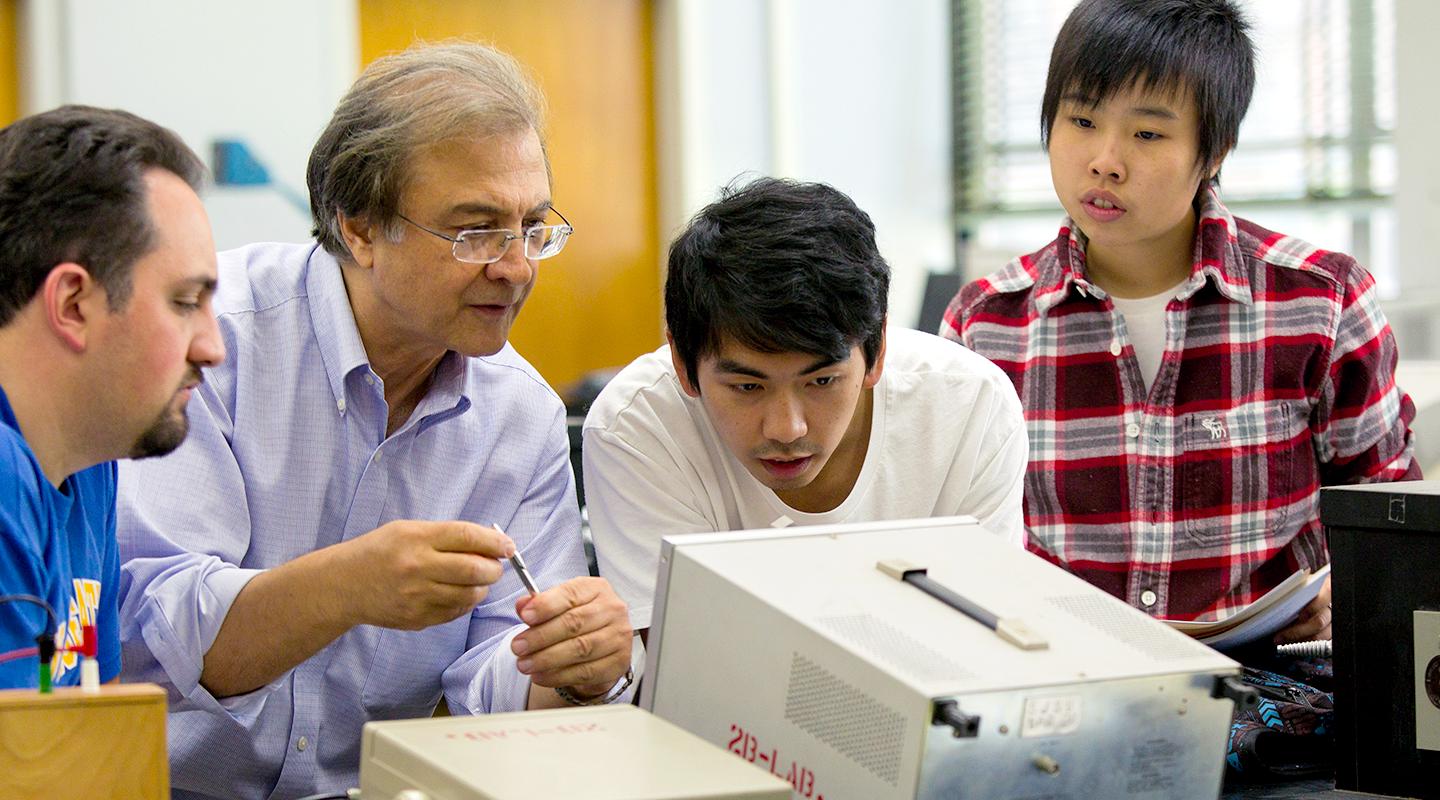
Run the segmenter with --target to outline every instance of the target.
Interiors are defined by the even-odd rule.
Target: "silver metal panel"
[[[1049,687],[1045,689],[960,696],[957,700],[963,713],[980,716],[980,733],[974,738],[956,738],[948,726],[931,727],[918,797],[927,800],[1030,800],[1034,798],[1086,800],[1212,800],[1220,793],[1232,702],[1210,698],[1217,675],[1201,673]],[[1061,714],[1045,714],[1059,708]]]

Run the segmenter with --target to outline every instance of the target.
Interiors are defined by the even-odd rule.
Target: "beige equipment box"
[[[630,704],[460,717],[366,723],[362,732],[361,795],[364,800],[749,800],[789,800],[791,785]]]
[[[1220,791],[1234,696],[1253,697],[1235,683],[1239,665],[1083,581],[1001,540],[966,517],[665,537],[641,706],[793,783],[796,796],[816,800],[1022,800],[1214,800]],[[998,618],[992,627],[954,608],[968,603]]]

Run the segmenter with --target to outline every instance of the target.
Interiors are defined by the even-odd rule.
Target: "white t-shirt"
[[[1183,283],[1157,295],[1144,298],[1122,298],[1110,296],[1115,308],[1125,319],[1130,341],[1135,353],[1147,392],[1154,383],[1165,350],[1167,333],[1167,307]]]
[[[675,534],[768,528],[783,516],[801,525],[923,518],[967,514],[1018,546],[1023,546],[1022,482],[1027,460],[1027,441],[1020,403],[1012,383],[998,367],[957,343],[909,329],[889,329],[883,373],[875,387],[870,440],[862,470],[848,497],[835,510],[811,514],[788,507],[774,492],[755,479],[726,448],[699,400],[685,395],[676,376],[667,346],[641,357],[617,374],[595,401],[584,423],[583,460],[585,495],[600,571],[629,606],[634,628],[649,628],[662,536]]]

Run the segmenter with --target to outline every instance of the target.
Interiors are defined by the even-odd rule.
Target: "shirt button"
[[[306,737],[303,736],[299,738],[296,744],[296,750],[302,752],[306,750],[308,746],[308,741]]]
[[[381,459],[381,452],[377,450],[372,457],[372,463],[378,463]]]
[[[1128,437],[1135,438],[1139,436],[1141,429],[1137,423],[1129,423],[1126,428],[1126,433]]]
[[[375,377],[371,374],[367,373],[364,375],[364,379],[367,385],[373,386],[375,382]]]
[[[1159,598],[1153,590],[1146,589],[1141,593],[1140,598],[1142,605],[1148,608],[1154,605]]]
[[[346,407],[346,401],[342,398],[337,401],[337,408],[340,414],[344,414]]]
[[[1111,356],[1118,356],[1122,353],[1123,348],[1119,340],[1115,338],[1112,342],[1110,349]]]

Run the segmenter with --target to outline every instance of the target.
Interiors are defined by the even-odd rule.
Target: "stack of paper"
[[[1259,599],[1232,615],[1221,620],[1209,622],[1166,620],[1168,625],[1195,638],[1201,642],[1217,649],[1231,648],[1273,635],[1293,621],[1300,610],[1318,595],[1330,573],[1330,564],[1326,565],[1313,573],[1306,569],[1299,570]]]

